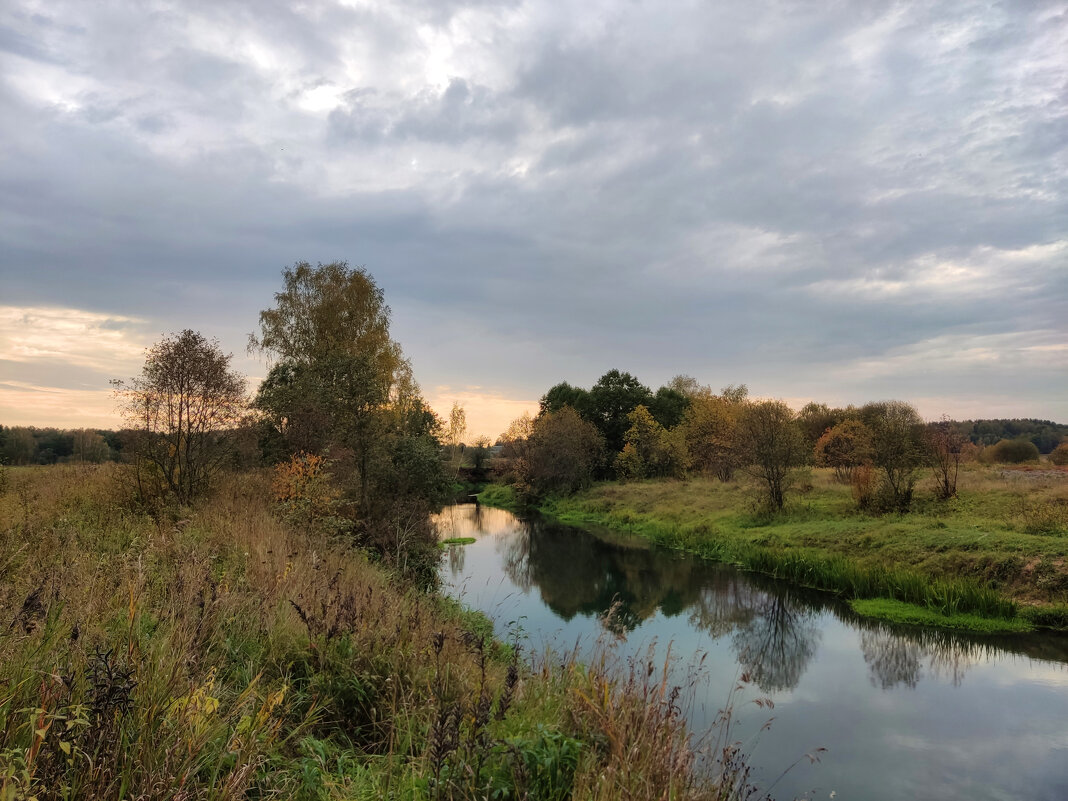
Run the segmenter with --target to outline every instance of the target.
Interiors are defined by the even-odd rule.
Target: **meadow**
[[[989,630],[990,623],[977,623],[966,616],[1007,621],[994,629],[1017,630],[1034,626],[1068,627],[1068,470],[1046,464],[1024,467],[970,465],[961,471],[958,496],[946,501],[937,500],[924,479],[919,484],[911,513],[873,515],[858,509],[848,486],[837,483],[831,469],[807,469],[783,512],[770,513],[761,507],[755,488],[742,478],[727,482],[704,478],[603,483],[568,497],[551,498],[540,505],[542,511],[568,524],[604,526],[645,536],[659,543],[860,600],[878,598],[900,601],[941,615],[932,619],[948,626]],[[894,604],[857,604],[858,611],[905,622],[918,614]],[[484,501],[509,504],[508,491],[492,489]]]
[[[749,797],[744,760],[731,743],[695,737],[684,725],[683,688],[668,686],[657,666],[639,664],[619,673],[607,656],[588,665],[525,653],[522,642],[497,643],[486,619],[432,593],[412,589],[338,536],[287,526],[274,512],[268,471],[226,475],[208,498],[194,507],[138,507],[124,482],[121,465],[7,468],[0,496],[0,799],[266,799],[680,799]]]

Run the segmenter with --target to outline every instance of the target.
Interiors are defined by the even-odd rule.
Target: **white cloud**
[[[137,318],[64,308],[0,306],[0,360],[18,363],[46,363],[84,367],[114,375],[131,371],[143,358],[146,344],[143,333],[145,321]]]
[[[830,366],[832,375],[853,380],[868,380],[881,377],[898,376],[904,382],[916,371],[950,376],[987,369],[1000,370],[1005,374],[1024,371],[1056,371],[1068,369],[1068,338],[1062,330],[1032,330],[988,335],[949,334],[928,338],[902,347],[894,348],[879,356]]]
[[[0,419],[6,425],[54,426],[61,428],[96,427],[113,430],[121,425],[112,391],[105,389],[94,390],[36,385],[24,382],[0,380]]]

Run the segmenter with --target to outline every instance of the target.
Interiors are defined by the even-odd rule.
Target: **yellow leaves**
[[[288,685],[284,685],[278,690],[269,694],[266,700],[257,713],[256,720],[258,727],[265,725],[272,716],[276,708],[283,702],[288,690]]]
[[[272,494],[274,501],[280,505],[289,519],[299,525],[310,525],[334,513],[341,494],[332,484],[328,469],[329,463],[324,457],[303,452],[293,456],[290,460],[276,466],[272,482]]]
[[[218,698],[213,695],[216,677],[216,670],[213,666],[204,683],[194,689],[189,693],[173,700],[169,706],[167,713],[169,717],[188,729],[197,736],[204,733],[211,724],[219,709],[220,703]]]
[[[291,457],[289,461],[276,466],[272,484],[273,497],[275,501],[284,503],[304,498],[317,480],[323,477],[326,471],[326,459],[321,456],[302,452]]]

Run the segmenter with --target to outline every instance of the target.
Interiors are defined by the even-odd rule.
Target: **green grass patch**
[[[943,615],[931,609],[890,599],[877,598],[851,600],[850,605],[857,614],[897,624],[915,625],[953,629],[986,634],[1021,633],[1033,630],[1033,626],[1027,621],[1019,618],[1011,620],[985,618],[970,614]]]
[[[520,511],[524,504],[512,486],[498,484],[488,484],[477,496],[478,503],[512,511]]]
[[[1025,606],[1020,609],[1020,616],[1035,626],[1054,629],[1068,629],[1068,604],[1057,604],[1044,606]]]
[[[477,541],[475,537],[454,537],[452,538],[448,538],[440,541],[438,545],[445,546],[461,546],[471,544]]]

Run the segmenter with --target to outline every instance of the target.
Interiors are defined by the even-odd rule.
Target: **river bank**
[[[897,622],[916,622],[982,632],[1021,631],[1035,627],[1068,628],[1068,531],[1068,472],[1055,470],[1032,471],[976,466],[961,472],[959,497],[946,502],[920,496],[911,514],[873,516],[856,510],[849,488],[836,483],[830,471],[814,470],[807,485],[781,514],[767,515],[754,510],[751,491],[743,481],[723,482],[701,478],[600,484],[570,497],[548,499],[537,510],[567,524],[604,527],[636,534],[666,546],[835,593],[855,603],[857,612]],[[507,488],[489,487],[480,497],[482,502],[514,508],[519,499]],[[887,599],[901,603],[869,603],[873,599]]]
[[[655,678],[626,685],[605,670],[564,660],[533,667],[493,639],[490,622],[450,598],[411,589],[338,536],[287,526],[273,514],[269,472],[257,471],[227,476],[214,495],[193,507],[147,510],[132,504],[116,465],[10,469],[0,496],[0,785],[4,798],[119,798],[140,797],[336,799],[617,798],[709,798],[717,777],[697,769],[699,756],[684,720]]]
[[[695,732],[709,728],[732,695],[734,711],[730,740],[746,743],[753,783],[781,798],[838,798],[889,801],[904,798],[938,798],[947,801],[1003,801],[1007,798],[1064,801],[1066,720],[1068,715],[1068,637],[1053,633],[978,635],[923,626],[901,626],[858,616],[836,596],[657,546],[647,539],[598,528],[574,528],[537,515],[523,517],[483,505],[468,504],[445,509],[440,516],[442,536],[475,538],[475,543],[451,549],[442,570],[444,591],[492,617],[502,637],[520,624],[529,642],[586,656],[596,643],[609,638],[620,662],[670,653],[682,671],[690,664],[700,665],[699,682],[678,681],[695,695],[686,712]]]

